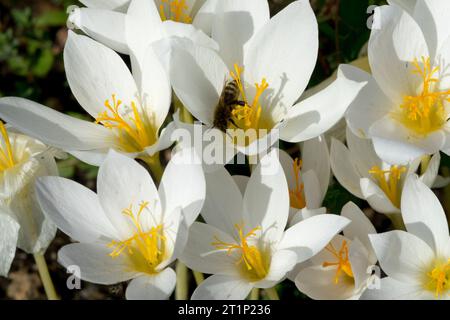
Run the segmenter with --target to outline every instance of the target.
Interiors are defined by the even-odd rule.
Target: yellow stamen
[[[304,184],[299,182],[300,178],[300,173],[302,166],[302,160],[296,158],[293,163],[293,172],[295,179],[295,188],[289,190],[290,202],[290,206],[297,209],[302,209],[306,207],[306,203],[303,194],[304,188]]]
[[[161,3],[159,7],[159,11],[162,21],[170,20],[174,21],[188,24],[192,23],[192,19],[186,12],[190,9],[185,0],[162,0],[162,5]],[[166,16],[166,12],[170,14]]]
[[[430,58],[422,57],[421,61],[423,66],[422,68],[416,58],[412,63],[415,69],[411,73],[419,75],[422,79],[422,90],[420,94],[416,96],[404,96],[402,105],[400,107],[400,113],[394,114],[394,118],[398,119],[402,124],[420,135],[426,135],[442,128],[445,124],[447,120],[447,113],[445,109],[444,103],[450,101],[450,90],[444,91],[434,91],[440,80],[433,75],[439,71],[439,67],[431,68]]]
[[[126,249],[126,252],[134,263],[134,266],[137,270],[149,273],[155,273],[155,269],[163,260],[165,253],[165,243],[166,239],[163,233],[163,225],[158,225],[157,227],[153,227],[148,231],[144,231],[141,224],[140,219],[142,213],[148,206],[149,202],[142,202],[139,206],[137,214],[134,214],[132,204],[121,213],[130,218],[136,230],[135,234],[127,240],[121,241],[114,240],[107,246],[114,249],[109,255],[113,258],[116,258],[122,254]]]
[[[119,112],[119,108],[122,104],[122,101],[117,99],[115,93],[112,96],[112,105],[109,99],[105,101],[104,105],[107,110],[99,114],[95,122],[103,124],[106,128],[118,130],[120,143],[126,152],[138,152],[142,151],[147,147],[153,145],[156,141],[156,130],[153,117],[150,119],[146,116],[140,114],[134,101],[131,102],[131,109],[133,116],[129,118],[127,122]]]
[[[379,186],[390,200],[395,207],[400,208],[400,203],[401,189],[399,183],[401,179],[402,174],[406,172],[406,168],[403,166],[399,166],[395,165],[390,167],[390,170],[382,170],[377,166],[372,167],[369,172],[374,178],[378,183]]]
[[[245,267],[244,271],[248,277],[254,280],[261,280],[268,274],[269,266],[264,254],[258,247],[248,244],[248,238],[256,236],[256,232],[262,229],[259,227],[254,228],[244,235],[243,226],[235,225],[236,228],[239,234],[239,239],[238,243],[226,243],[215,237],[216,242],[210,243],[218,250],[227,250],[229,256],[233,250],[241,250],[241,258],[237,262],[238,265],[244,263]]]
[[[442,297],[444,293],[450,289],[450,257],[446,263],[437,263],[431,271],[427,275],[428,280],[425,287],[429,290],[434,292],[436,298]]]
[[[3,123],[0,120],[0,130],[3,140],[3,144],[0,145],[0,171],[2,171],[6,170],[15,166],[15,161],[13,151],[8,133]]]
[[[323,262],[322,266],[325,268],[331,266],[336,266],[336,272],[334,280],[335,284],[339,284],[340,276],[342,272],[349,277],[353,278],[353,274],[351,266],[349,259],[349,252],[347,242],[346,240],[343,240],[341,247],[338,252],[330,242],[325,249],[331,253],[337,260],[337,262]]]
[[[241,76],[243,69],[236,64],[235,65],[235,71],[231,71],[230,74],[231,78],[236,81],[238,85],[242,99],[246,105],[242,106],[237,106],[232,112],[235,121],[241,129],[259,129],[265,126],[261,126],[261,119],[262,107],[260,103],[260,98],[269,85],[264,77],[260,84],[255,83],[256,92],[253,100],[251,104],[248,101],[246,95],[244,86],[242,82]]]

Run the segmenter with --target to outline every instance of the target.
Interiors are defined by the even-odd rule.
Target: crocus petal
[[[235,256],[233,251],[230,255],[227,250],[217,250],[213,243],[219,240],[226,243],[236,243],[233,237],[214,227],[203,223],[194,222],[190,228],[188,240],[185,249],[180,258],[189,268],[203,273],[212,274],[217,274],[238,275],[238,269],[235,262],[239,260],[239,256]]]
[[[361,297],[361,300],[422,300],[427,296],[424,292],[423,288],[417,284],[412,284],[405,282],[401,282],[396,280],[391,277],[387,277],[380,280],[379,288],[369,289],[365,291]],[[428,298],[430,298],[430,294]]]
[[[403,100],[403,95],[408,94],[416,94],[415,90],[417,83],[419,77],[413,74],[410,62],[417,58],[429,56],[427,46],[423,34],[418,25],[409,14],[398,7],[396,5],[379,7],[375,10],[374,23],[378,28],[373,28],[369,42],[369,60],[373,76],[386,95],[395,103],[399,105]]]
[[[81,0],[79,1],[88,7],[104,9],[117,10],[126,6],[130,1],[131,0]]]
[[[435,183],[439,171],[440,163],[441,158],[440,153],[437,153],[432,156],[424,173],[420,176],[420,180],[427,186],[431,188]]]
[[[233,175],[232,177],[234,181],[243,195],[244,195],[245,191],[247,187],[248,182],[250,178],[248,176],[238,175]]]
[[[353,239],[358,239],[364,246],[368,250],[371,255],[371,261],[376,260],[370,241],[368,237],[369,234],[377,234],[376,230],[370,221],[361,209],[356,205],[352,202],[348,202],[342,209],[341,215],[352,221],[344,230],[344,234],[346,238]]]
[[[94,39],[119,52],[123,54],[128,54],[128,45],[126,44],[125,31],[125,23],[126,15],[122,13],[109,10],[86,8],[76,8],[69,14],[68,22]]]
[[[438,255],[444,255],[446,251],[446,247],[449,239],[449,231],[445,213],[436,195],[415,175],[411,175],[406,180],[401,199],[402,217],[408,231],[425,241],[430,247],[435,249]]]
[[[247,297],[250,292],[252,288],[251,284],[240,279],[236,277],[220,275],[213,275],[201,283],[196,289],[193,294],[191,298],[193,300],[243,300]]]
[[[324,89],[311,97],[306,99],[295,105],[289,110],[284,124],[280,129],[280,139],[290,142],[296,142],[305,141],[316,137],[327,131],[335,125],[343,116],[350,104],[355,98],[366,83],[353,81],[347,78],[344,70],[349,66],[341,65],[338,72],[338,78],[334,82]]]
[[[401,7],[405,10],[412,15],[414,11],[415,5],[416,7],[417,0],[387,0],[388,3],[397,5]]]
[[[175,38],[159,43],[156,49],[159,57],[165,61],[163,64],[167,69],[172,86],[177,96],[186,108],[198,119],[202,122],[209,125],[213,124],[214,112],[215,108],[219,101],[219,97],[222,92],[224,84],[228,76],[228,69],[218,54],[213,50],[203,47],[194,45],[192,42],[178,38]]]
[[[184,38],[191,41],[197,45],[209,48],[218,51],[219,49],[217,42],[212,39],[208,36],[202,31],[196,28],[190,24],[179,23],[172,21],[164,21],[162,25],[162,29],[164,33],[164,38],[171,37],[175,37]]]
[[[333,138],[331,144],[330,161],[332,170],[334,175],[341,185],[351,193],[357,197],[362,198],[364,197],[361,191],[360,185],[359,185],[361,177],[354,163],[354,157],[352,157],[350,151],[346,148],[344,144],[338,140]]]
[[[66,268],[75,266],[79,268],[81,279],[87,281],[94,283],[106,285],[110,285],[129,280],[137,276],[137,272],[127,271],[133,269],[125,254],[113,258],[109,255],[112,250],[108,247],[107,243],[100,243],[96,244],[88,243],[76,243],[64,246],[58,253],[58,262]]]
[[[148,172],[140,165],[136,161],[111,150],[99,170],[97,181],[97,187],[98,197],[105,213],[113,225],[119,233],[121,239],[128,239],[135,233],[135,227],[133,221],[123,214],[123,210],[132,207],[134,213],[142,202],[148,202],[148,210],[144,211],[141,217],[141,224],[145,225],[149,220],[158,221],[161,219],[161,205],[158,192]],[[152,217],[144,214],[151,211]]]
[[[309,297],[316,300],[340,300],[347,299],[353,296],[354,292],[354,286],[345,281],[341,281],[335,285],[334,280],[336,274],[336,270],[332,268],[323,268],[319,266],[313,266],[302,269],[295,279],[295,283],[298,289]]]
[[[319,252],[329,243],[332,238],[351,222],[346,218],[330,214],[324,214],[311,217],[302,221],[287,229],[279,245],[278,249],[286,249],[294,251],[297,255],[297,262],[300,263],[312,257]]]
[[[372,138],[375,150],[378,156],[384,161],[390,164],[406,164],[425,154],[433,154],[439,151],[443,146],[445,142],[445,136],[443,132],[437,131],[431,133],[424,137],[418,136],[396,121],[389,114],[373,124],[369,131],[369,133]]]
[[[67,150],[67,152],[83,162],[88,164],[92,166],[96,166],[98,167],[102,164],[106,157],[109,150],[110,149],[104,149],[102,150],[98,149],[100,150],[86,151],[79,151]]]
[[[289,250],[278,250],[273,254],[268,274],[266,276],[264,279],[253,284],[256,288],[269,288],[274,287],[278,283],[283,280],[287,273],[292,270],[297,263],[297,255],[293,252]]]
[[[370,240],[382,269],[389,276],[399,281],[415,284],[419,281],[435,257],[434,253],[427,243],[414,235],[403,231],[396,230],[380,234],[375,234],[369,235]]]
[[[214,20],[212,26],[211,36],[218,44],[220,49],[219,53],[230,70],[234,70],[234,64],[243,65],[244,57],[244,46],[252,36],[256,34],[263,25],[270,20],[269,6],[267,1],[253,0],[244,1],[238,0],[233,0],[229,1],[220,1],[216,9]]]
[[[443,44],[450,35],[450,25],[446,14],[450,9],[450,2],[443,0],[425,0],[421,1],[418,1],[415,7],[413,17],[422,29],[430,51],[430,55],[433,59],[439,51]]]
[[[138,92],[135,82],[128,68],[119,55],[109,48],[85,36],[78,35],[70,30],[64,53],[64,59],[67,78],[73,94],[81,105],[92,117],[97,118],[100,113],[106,111],[105,104],[105,100],[111,100],[113,94],[126,105],[130,105],[135,98]]]
[[[95,193],[89,189],[73,181],[64,178],[56,177],[42,177],[37,180],[36,186],[37,198],[42,209],[63,232],[79,242],[93,242],[102,238],[115,238],[116,232],[104,212]]]
[[[304,187],[304,193],[305,197],[306,207],[312,209],[316,209],[321,206],[324,195],[322,192],[319,181],[315,172],[311,170],[310,171],[304,172],[302,176]]]
[[[346,132],[346,138],[349,151],[350,150],[352,159],[360,176],[363,177],[370,177],[369,171],[375,166],[383,167],[383,163],[376,153],[372,142],[370,139],[362,138],[356,135],[347,127]]]
[[[177,207],[181,207],[187,223],[189,226],[195,221],[203,205],[205,197],[205,180],[200,160],[193,149],[184,149],[174,155],[165,170],[159,188],[159,193],[163,207],[166,212],[171,212]],[[189,182],[189,187],[187,188],[184,182]]]
[[[363,82],[367,82],[366,86],[362,89],[350,105],[347,112],[346,117],[348,127],[352,130],[354,134],[365,139],[369,137],[369,129],[373,123],[380,119],[390,112],[394,104],[383,92],[373,76],[366,72],[356,67],[350,67],[343,70],[348,78],[354,81]]]
[[[400,209],[395,206],[380,187],[370,179],[366,178],[362,178],[360,181],[360,185],[361,191],[363,195],[363,198],[367,200],[373,209],[378,212],[387,214],[400,213]]]
[[[22,132],[35,138],[49,145],[66,150],[86,150],[110,148],[116,146],[116,138],[113,132],[100,125],[74,118],[29,100],[21,98],[10,97],[0,98],[0,116],[2,119]]]
[[[203,31],[207,35],[211,35],[212,31],[212,26],[214,22],[218,5],[222,2],[219,0],[206,0],[202,6],[199,9],[196,14],[192,23],[194,27],[198,29]]]
[[[12,217],[3,213],[0,213],[0,230],[2,230],[0,237],[0,276],[7,277],[11,264],[14,258],[16,252],[16,248],[18,237],[18,232],[21,226]]]
[[[248,215],[250,228],[261,226],[263,234],[273,241],[278,241],[282,235],[287,223],[289,208],[289,193],[286,179],[282,168],[279,162],[277,153],[274,151],[262,158],[260,162],[253,172],[248,183],[244,196],[244,210]]]
[[[322,135],[318,137],[304,142],[302,149],[302,168],[306,173],[306,171],[313,170],[316,174],[320,185],[321,195],[321,203],[328,189],[330,181],[331,170],[330,169],[330,157],[326,140]]]
[[[316,18],[308,0],[300,0],[292,3],[275,16],[270,19],[246,45],[244,54],[245,80],[250,83],[259,83],[264,77],[275,95],[282,94],[280,99],[285,108],[292,106],[306,88],[315,65],[318,51],[318,28]]]
[[[235,225],[242,222],[243,216],[242,210],[243,206],[242,195],[239,189],[233,180],[231,176],[223,166],[215,171],[205,175],[206,181],[206,193],[205,202],[201,214],[207,223],[231,235],[238,235]]]
[[[125,295],[127,300],[165,300],[169,298],[173,291],[175,287],[176,283],[176,274],[173,269],[167,268],[162,271],[154,275],[149,276],[147,275],[138,277],[134,279],[128,284]]]

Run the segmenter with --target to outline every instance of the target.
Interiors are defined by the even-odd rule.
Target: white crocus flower
[[[86,7],[98,9],[103,9],[119,11],[123,11],[128,5],[130,1],[131,0],[80,0],[80,2],[86,6]]]
[[[78,35],[70,31],[64,52],[65,68],[69,84],[74,95],[85,110],[95,119],[95,123],[74,118],[26,99],[9,97],[0,99],[0,116],[21,131],[42,141],[47,144],[70,152],[82,160],[95,165],[100,164],[110,148],[133,157],[137,157],[149,162],[152,155],[170,144],[169,139],[159,139],[159,130],[167,116],[171,101],[171,88],[165,73],[160,64],[149,49],[140,77],[135,80],[126,65],[116,52],[87,37]]]
[[[167,299],[175,288],[176,278],[175,272],[168,266],[178,257],[184,246],[187,236],[187,229],[196,218],[202,206],[205,192],[205,183],[201,165],[195,165],[195,154],[186,149],[174,156],[165,171],[158,190],[147,171],[135,161],[111,150],[100,168],[97,181],[97,194],[83,186],[70,180],[54,177],[41,178],[37,184],[37,193],[41,206],[61,230],[78,242],[64,247],[59,251],[58,261],[67,268],[73,265],[79,266],[81,279],[91,282],[108,285],[132,279],[126,290],[126,299]],[[189,181],[189,188],[179,181]]]
[[[330,240],[350,222],[345,218],[333,215],[319,215],[299,223],[285,231],[289,213],[289,193],[288,186],[276,153],[272,152],[264,157],[253,172],[248,182],[243,196],[230,174],[223,168],[206,175],[207,192],[202,214],[206,223],[194,223],[191,228],[186,248],[180,259],[191,269],[213,275],[206,279],[193,293],[192,299],[244,299],[254,287],[261,288],[271,288],[284,279],[287,273],[297,264],[310,258],[323,249]]]
[[[39,141],[18,133],[10,132],[0,121],[0,253],[0,276],[7,275],[17,247],[31,254],[39,254],[44,252],[56,234],[56,226],[48,219],[44,215],[36,200],[34,189],[34,184],[37,176],[58,175],[57,167],[51,150]]]
[[[447,74],[450,43],[448,23],[449,1],[441,0],[434,1],[418,0],[411,15],[396,5],[383,6],[376,9],[373,28],[369,43],[369,60],[373,76],[361,71],[353,73],[353,80],[369,81],[367,86],[349,109],[347,119],[349,125],[355,134],[373,139],[376,152],[385,161],[391,164],[403,164],[425,155],[430,155],[442,151],[450,155],[450,127],[448,121],[450,114],[449,104],[450,98],[450,86]]]
[[[409,175],[416,172],[421,162],[421,158],[417,159],[406,165],[390,165],[379,158],[376,153],[372,141],[367,139],[362,139],[353,134],[351,130],[347,129],[347,147],[341,142],[335,139],[332,140],[331,151],[331,167],[334,175],[341,185],[356,197],[366,200],[373,209],[381,213],[389,214],[400,213],[400,201],[405,179]],[[431,187],[435,181],[438,173],[440,161],[440,154],[436,153],[431,159],[420,178],[426,185]]]
[[[336,300],[351,299],[358,299],[368,286],[372,284],[373,280],[372,270],[377,261],[375,254],[369,240],[368,235],[376,233],[374,226],[361,210],[353,203],[349,202],[343,207],[341,215],[352,221],[343,231],[343,235],[336,235],[328,245],[319,253],[310,260],[309,266],[301,270],[295,279],[296,286],[303,293],[311,298],[319,300],[330,299]]]
[[[225,125],[230,129],[243,129],[233,131],[235,139],[225,139],[239,151],[248,155],[256,155],[263,152],[274,143],[278,141],[278,130],[281,139],[291,142],[305,141],[318,136],[333,126],[343,115],[348,106],[361,88],[362,84],[347,80],[345,76],[346,66],[342,66],[338,73],[338,80],[319,93],[295,105],[295,103],[306,87],[316,62],[318,47],[318,30],[316,18],[308,0],[295,1],[270,20],[266,1],[249,2],[251,8],[243,14],[233,14],[237,1],[221,1],[212,28],[212,37],[219,45],[219,52],[197,45],[184,39],[173,38],[155,46],[168,70],[173,89],[186,108],[199,120],[208,127],[213,126],[215,110],[227,81],[236,81],[239,91],[239,99],[242,104],[234,106],[230,121],[225,121]]]
[[[322,207],[322,203],[328,189],[330,178],[330,158],[327,143],[324,137],[319,137],[304,142],[301,147],[301,158],[292,159],[290,155],[283,150],[279,150],[280,160],[282,166],[288,183],[290,202],[290,224],[293,224],[299,220],[313,215],[326,213],[326,208]]]
[[[380,286],[378,290],[367,290],[362,298],[367,299],[446,299],[450,299],[450,241],[448,223],[443,209],[434,193],[414,175],[408,177],[402,198],[402,215],[407,231],[393,231],[369,236],[381,267],[388,277],[381,279]]]
[[[216,0],[206,4],[204,0],[127,0],[125,5],[121,6],[119,10],[112,6],[108,6],[92,3],[88,3],[86,8],[71,7],[68,23],[69,27],[82,30],[85,34],[119,52],[125,54],[133,54],[140,48],[146,49],[151,42],[173,35],[184,36],[201,43],[212,45],[214,43],[198,28],[207,29],[211,22]]]

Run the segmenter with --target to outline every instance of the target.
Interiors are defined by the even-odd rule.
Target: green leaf
[[[33,74],[37,76],[38,77],[42,77],[46,76],[53,66],[54,58],[53,54],[50,48],[46,48],[41,51],[41,52],[36,62],[36,63],[33,67]]]
[[[38,27],[55,27],[64,26],[66,23],[67,18],[67,14],[63,11],[57,11],[56,10],[52,11],[44,12],[43,14],[36,18],[35,22],[35,26]]]

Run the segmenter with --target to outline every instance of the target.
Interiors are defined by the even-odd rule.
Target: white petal
[[[102,149],[116,146],[116,138],[112,131],[107,129],[100,125],[74,118],[29,100],[21,98],[8,97],[0,99],[0,117],[14,127],[26,134],[36,138],[49,145],[66,150],[83,150]]]
[[[64,246],[58,253],[58,262],[66,268],[73,266],[78,267],[80,271],[80,276],[82,280],[88,281],[94,283],[106,285],[110,285],[129,280],[137,276],[137,272],[132,270],[132,266],[125,255],[120,255],[114,258],[108,255],[113,251],[107,245],[107,243],[92,244],[84,243],[76,243]]]
[[[248,182],[250,178],[248,176],[238,175],[233,175],[232,177],[234,181],[243,195],[244,195],[245,191],[247,187]]]
[[[359,185],[361,177],[354,163],[354,157],[352,157],[350,151],[346,148],[344,144],[338,140],[333,138],[332,140],[331,147],[330,157],[331,167],[334,175],[341,185],[351,193],[357,197],[364,198],[362,193]]]
[[[240,259],[234,253],[230,254],[225,250],[218,250],[211,244],[219,240],[228,243],[237,243],[231,236],[212,226],[202,223],[194,222],[190,228],[188,241],[185,249],[180,258],[189,268],[203,273],[212,274],[218,274],[237,275],[239,271],[235,263]]]
[[[301,0],[292,3],[275,16],[257,32],[255,36],[250,40],[245,48],[244,56],[245,78],[248,83],[258,83],[265,77],[274,96],[281,94],[282,105],[286,108],[291,107],[303,92],[308,83],[316,62],[318,50],[318,31],[317,22],[309,1]]]
[[[125,30],[125,14],[109,10],[85,8],[76,8],[69,14],[68,22],[72,24],[77,28],[82,30],[86,34],[116,51],[124,54],[128,54],[128,47],[126,43]]]
[[[295,279],[295,284],[300,291],[309,297],[316,300],[344,300],[352,297],[354,293],[354,285],[342,280],[336,285],[334,281],[336,270],[332,268],[324,268],[317,266],[313,266],[302,269]]]
[[[102,149],[104,150],[97,149],[99,150],[87,151],[81,151],[67,150],[68,154],[69,153],[81,161],[90,165],[99,167],[102,164],[106,157],[109,150],[110,149]]]
[[[370,179],[366,178],[362,178],[360,181],[360,185],[361,191],[364,197],[369,203],[374,210],[378,212],[387,214],[400,213],[400,209],[395,206],[380,187],[374,182]]]
[[[235,277],[220,275],[213,275],[200,284],[194,292],[191,298],[193,300],[244,300],[248,295],[252,289],[252,285],[239,279]]]
[[[261,281],[254,283],[254,286],[258,288],[269,288],[273,287],[278,283],[283,280],[287,273],[292,270],[297,263],[297,255],[293,252],[289,250],[279,250],[274,253],[272,257],[270,266],[269,271],[265,278]]]
[[[289,193],[287,184],[282,167],[279,162],[277,153],[274,151],[264,157],[252,173],[244,195],[244,210],[248,215],[250,228],[261,226],[263,234],[273,241],[279,241],[286,226],[289,212]]]
[[[284,236],[279,245],[279,249],[286,249],[294,251],[297,255],[297,262],[300,263],[312,257],[323,249],[335,235],[341,231],[350,222],[348,219],[338,216],[330,214],[324,214],[309,218],[296,224],[285,231]]]
[[[415,94],[418,79],[417,75],[412,74],[411,62],[422,57],[428,57],[429,55],[426,43],[423,34],[418,25],[410,15],[396,6],[383,6],[375,9],[374,23],[378,26],[372,30],[369,42],[369,60],[373,76],[383,91],[394,103],[399,104],[403,102],[403,95],[408,94]]]
[[[366,86],[360,91],[358,95],[349,106],[346,116],[348,126],[352,130],[355,135],[365,138],[369,138],[369,129],[373,123],[380,119],[390,112],[393,105],[393,103],[383,92],[372,75],[358,68],[349,66],[344,71],[349,79],[360,82],[367,82]]]
[[[352,202],[348,202],[342,209],[341,215],[352,221],[344,230],[344,234],[346,238],[353,239],[358,239],[371,254],[371,260],[375,259],[373,251],[368,235],[377,233],[373,225],[361,209],[356,205]]]
[[[161,127],[165,120],[169,111],[172,96],[172,92],[169,80],[164,69],[154,51],[151,45],[147,50],[143,59],[142,64],[141,77],[140,79],[141,103],[147,114],[150,118],[154,117],[154,126],[159,129]]]
[[[120,9],[126,6],[130,1],[131,0],[81,0],[79,1],[88,7],[105,9],[116,10]]]
[[[216,9],[214,20],[212,24],[212,29],[211,36],[219,45],[220,50],[219,53],[230,70],[234,70],[234,64],[243,65],[244,57],[244,46],[254,34],[256,34],[259,30],[270,18],[269,7],[268,2],[257,0],[249,0],[245,1],[239,0],[233,0],[229,1],[220,1]]]
[[[98,172],[97,187],[98,198],[105,213],[113,225],[119,233],[120,239],[127,239],[131,237],[135,231],[136,226],[133,223],[132,219],[123,214],[123,210],[132,207],[133,212],[137,213],[139,206],[142,202],[148,202],[148,209],[143,211],[141,218],[142,224],[149,223],[148,219],[157,223],[161,220],[161,205],[158,192],[148,172],[140,165],[135,161],[114,151],[110,151]]]
[[[92,117],[97,118],[100,113],[107,110],[104,105],[106,100],[109,100],[112,105],[112,94],[116,95],[117,99],[123,101],[123,105],[130,106],[131,102],[136,99],[138,92],[133,78],[128,68],[119,55],[112,50],[101,44],[85,36],[78,35],[70,30],[64,53],[64,59],[67,78],[73,94],[81,105]]]
[[[176,37],[188,39],[197,45],[209,48],[218,51],[219,49],[217,42],[212,39],[208,36],[202,31],[196,28],[190,24],[179,23],[172,21],[164,21],[162,26],[165,37]]]
[[[383,165],[381,160],[376,153],[371,139],[361,138],[356,135],[347,127],[346,133],[347,143],[349,149],[351,153],[351,157],[355,164],[358,172],[361,177],[370,177],[369,171],[375,166],[382,167]]]
[[[196,155],[194,149],[184,149],[174,155],[165,169],[159,188],[159,193],[163,207],[166,212],[171,212],[177,207],[181,207],[187,223],[189,226],[195,221],[203,205],[205,197],[205,179],[200,160]],[[189,183],[188,188],[186,183]]]
[[[195,28],[202,30],[205,34],[210,36],[212,31],[212,26],[214,22],[218,5],[222,2],[219,0],[206,0],[202,6],[199,9],[196,14],[192,23]]]
[[[306,207],[310,209],[316,209],[321,207],[322,202],[325,195],[321,190],[318,178],[314,171],[310,170],[311,171],[304,172],[302,176],[304,187],[304,193],[305,197]]]
[[[446,216],[441,204],[436,196],[424,183],[420,181],[416,175],[411,175],[406,179],[401,201],[402,214],[403,220],[408,231],[420,238],[424,241],[440,255],[444,255],[449,238],[449,231]]]
[[[13,218],[3,213],[0,213],[0,230],[2,230],[0,237],[0,276],[7,277],[11,264],[15,256],[18,237],[18,232],[21,226]]]
[[[321,195],[321,203],[328,189],[330,181],[331,170],[330,167],[330,157],[328,147],[326,140],[323,136],[321,136],[314,139],[309,140],[304,142],[302,149],[302,157],[303,169],[306,173],[306,171],[313,170],[316,174],[320,185]]]
[[[157,45],[158,56],[165,61],[164,65],[167,69],[172,86],[177,96],[186,108],[198,119],[202,122],[209,125],[213,124],[214,111],[217,104],[225,82],[228,77],[228,69],[218,54],[213,50],[200,46],[196,46],[191,42],[186,40],[173,38]]]
[[[372,138],[375,150],[378,156],[384,161],[390,164],[405,164],[414,160],[426,154],[433,154],[439,151],[443,146],[445,142],[445,134],[441,131],[436,131],[424,137],[418,136],[392,118],[389,114],[383,118],[379,120],[370,128],[369,133]]]
[[[393,4],[400,6],[402,8],[412,15],[414,11],[415,5],[416,7],[417,0],[387,0],[388,3],[392,5]]]
[[[390,277],[387,277],[380,280],[380,287],[377,289],[366,290],[362,296],[361,295],[361,300],[421,300],[425,297],[423,288],[420,285],[403,282],[398,281]]]
[[[424,275],[435,257],[433,251],[424,241],[412,234],[402,231],[395,230],[381,234],[375,234],[369,235],[371,242],[381,267],[384,272],[389,276],[399,281],[403,281],[413,284],[420,283]]]
[[[242,194],[230,175],[223,166],[219,169],[205,175],[206,181],[206,195],[204,204],[201,215],[209,225],[213,226],[231,235],[237,235],[235,225],[243,222],[243,217],[242,209],[243,207]],[[248,221],[244,221],[244,222],[249,223]]]
[[[447,14],[450,9],[450,3],[445,0],[424,0],[422,1],[418,1],[413,14],[415,20],[419,25],[423,32],[429,48],[432,59],[439,51],[443,44],[448,38],[450,35],[450,26]]]
[[[332,128],[343,116],[349,106],[366,83],[364,82],[357,82],[347,79],[344,71],[347,66],[341,64],[338,74],[338,78],[330,85],[318,93],[295,105],[289,110],[285,124],[280,128],[280,139],[290,142],[297,142],[309,140],[318,136]]]
[[[440,158],[440,153],[437,153],[432,156],[424,173],[420,176],[420,180],[427,186],[431,188],[435,183],[439,171],[441,156]]]
[[[37,198],[42,209],[62,231],[74,239],[81,242],[93,242],[105,237],[109,238],[113,238],[117,236],[115,230],[106,216],[99,202],[97,195],[89,189],[73,181],[64,178],[56,177],[41,177],[36,184]]]
[[[128,284],[125,295],[127,300],[165,300],[169,298],[173,291],[175,287],[176,283],[176,273],[170,268],[166,268],[165,270],[160,272],[155,275],[148,276],[148,275],[139,277],[134,279]]]

